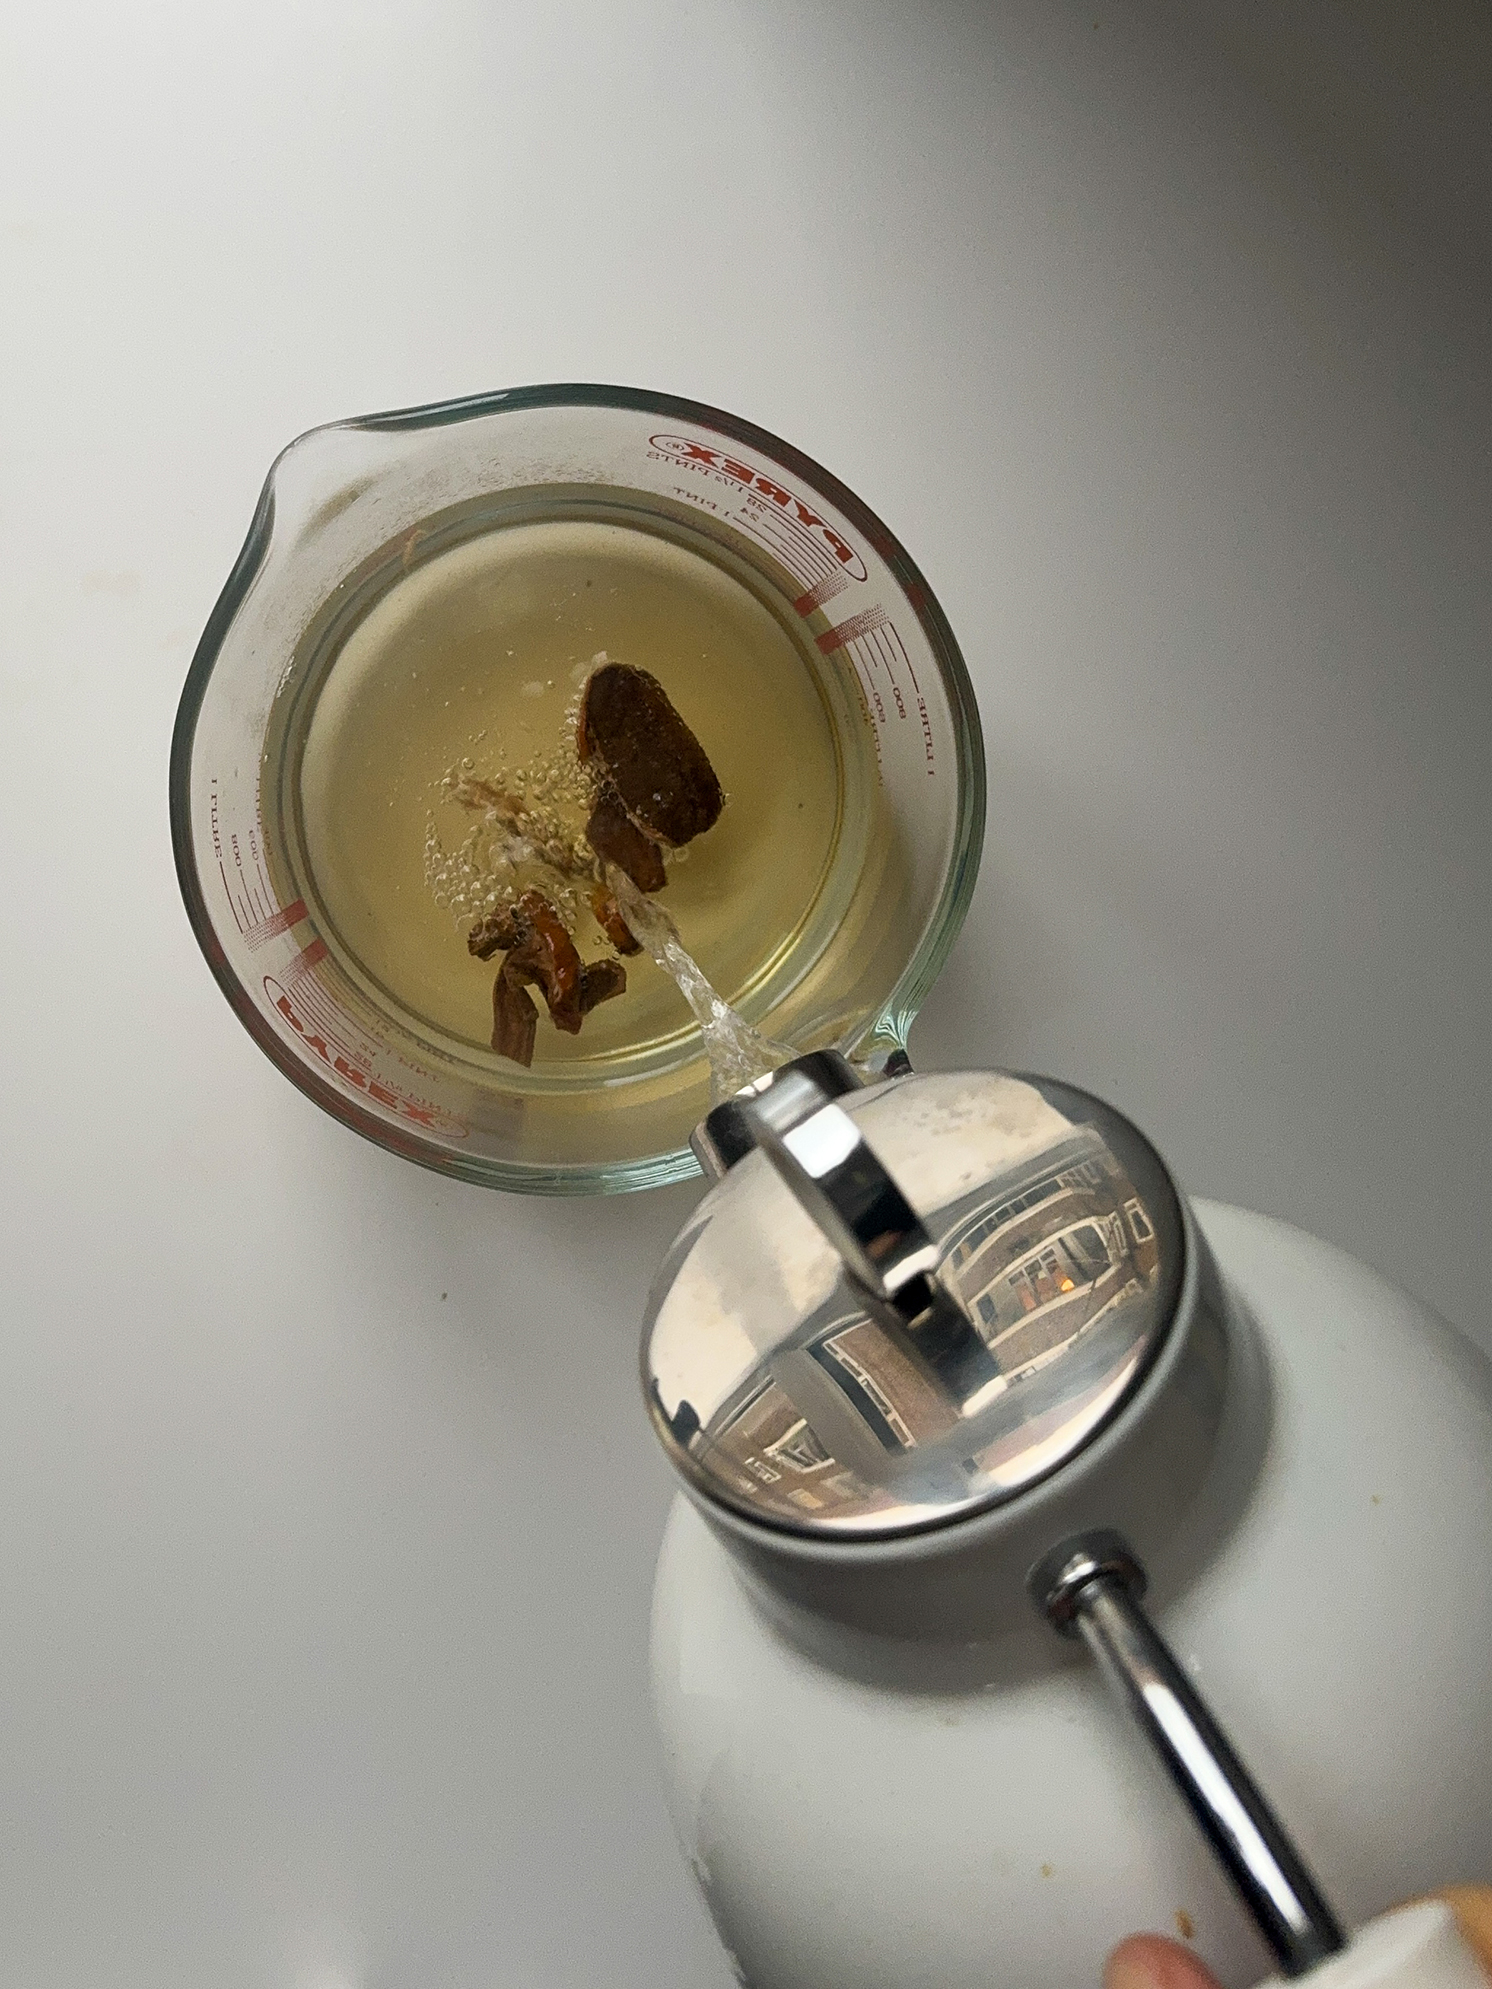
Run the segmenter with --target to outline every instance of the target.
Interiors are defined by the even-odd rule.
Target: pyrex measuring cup
[[[612,520],[696,550],[730,572],[795,633],[836,740],[872,744],[877,832],[861,870],[807,910],[782,967],[745,989],[721,988],[751,1020],[797,1050],[834,1046],[871,1069],[900,1047],[961,923],[974,884],[984,819],[983,753],[972,690],[946,619],[910,559],[883,525],[845,487],[795,450],[743,421],[689,402],[615,387],[557,386],[509,391],[329,425],[293,441],[273,464],[244,547],[199,643],[178,713],[169,775],[173,842],[187,912],[215,976],[245,1026],[279,1068],[335,1117],[384,1146],[437,1169],[504,1188],[555,1193],[607,1192],[679,1179],[695,1168],[685,1141],[710,1104],[708,1067],[682,1004],[678,1029],[636,1054],[578,1054],[562,1065],[524,1070],[459,1040],[388,997],[342,941],[298,852],[297,763],[279,717],[287,684],[328,681],[353,630],[414,571],[472,538],[536,516]]]

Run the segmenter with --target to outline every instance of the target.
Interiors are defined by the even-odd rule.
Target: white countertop
[[[1086,1083],[1138,1119],[1194,1190],[1287,1215],[1365,1257],[1492,1345],[1482,1278],[1492,1086],[1492,669],[1486,16],[1473,5],[1136,5],[460,4],[91,7],[63,2],[0,23],[0,450],[0,811],[7,1132],[0,1185],[0,1989],[435,1989],[435,1984],[720,1989],[730,1980],[663,1815],[644,1679],[649,1573],[670,1488],[638,1401],[634,1343],[644,1286],[692,1191],[578,1207],[502,1198],[425,1175],[344,1133],[271,1071],[215,990],[179,908],[166,828],[165,761],[179,685],[275,450],[316,421],[490,387],[570,378],[646,385],[725,406],[798,443],[866,497],[921,562],[963,645],[985,714],[992,806],[975,910],[913,1043],[926,1066],[998,1061]]]

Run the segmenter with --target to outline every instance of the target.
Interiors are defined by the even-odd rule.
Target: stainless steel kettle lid
[[[705,1497],[770,1527],[826,1538],[890,1537],[948,1523],[1002,1503],[1063,1465],[1113,1417],[1139,1384],[1173,1322],[1181,1286],[1185,1234],[1177,1194],[1157,1153],[1127,1120],[1084,1093],[1052,1081],[984,1071],[910,1076],[862,1089],[845,1061],[829,1052],[798,1060],[710,1115],[695,1140],[707,1170],[722,1175],[672,1248],[650,1300],[642,1372],[655,1425],[675,1465]]]

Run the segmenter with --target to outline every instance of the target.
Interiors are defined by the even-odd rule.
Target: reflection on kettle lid
[[[841,1100],[938,1247],[933,1281],[964,1325],[963,1344],[928,1345],[842,1269],[800,1317],[784,1302],[783,1262],[805,1249],[834,1256],[759,1154],[750,1155],[715,1193],[751,1197],[758,1263],[741,1264],[742,1222],[703,1220],[690,1238],[691,1276],[674,1276],[656,1307],[644,1361],[656,1423],[678,1467],[708,1497],[775,1527],[826,1535],[884,1536],[937,1524],[998,1504],[1051,1471],[1089,1440],[1132,1392],[1170,1326],[1180,1282],[1181,1224],[1176,1196],[1154,1152],[1123,1119],[1069,1088],[985,1072],[911,1079]],[[697,1314],[702,1289],[735,1313],[733,1334]],[[775,1285],[778,1305],[761,1305],[760,1292]]]

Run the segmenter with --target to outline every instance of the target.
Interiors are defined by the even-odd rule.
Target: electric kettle
[[[654,1693],[675,1828],[740,1980],[756,1989],[1091,1989],[1114,1942],[1143,1925],[1181,1932],[1226,1983],[1315,1970],[1323,1984],[1480,1982],[1443,1907],[1412,1908],[1345,1938],[1408,1895],[1492,1869],[1492,1371],[1459,1335],[1358,1263],[1280,1222],[1186,1199],[1144,1135],[1100,1101],[1060,1082],[989,1071],[893,1075],[868,1086],[830,1052],[791,1063],[712,1111],[693,1143],[712,1185],[668,1254],[649,1300],[641,1366],[652,1421],[682,1482],[657,1567],[652,1646]],[[1155,1743],[1148,1749],[1106,1690],[1104,1668]]]

